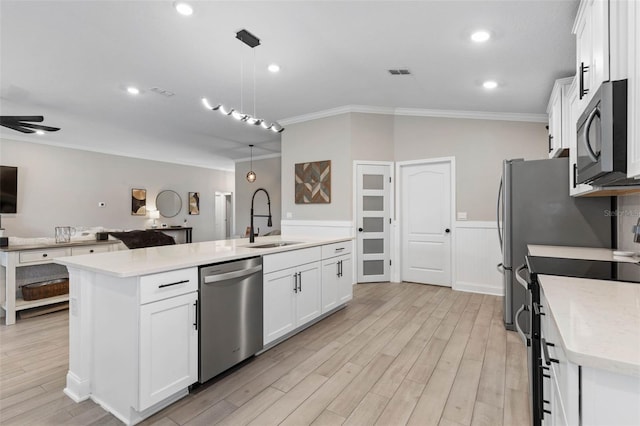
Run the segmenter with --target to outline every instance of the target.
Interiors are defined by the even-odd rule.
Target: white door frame
[[[236,208],[235,197],[235,192],[227,191],[214,191],[214,208],[213,206],[214,214],[214,219],[215,217],[216,199],[216,195],[229,196],[231,197],[231,208],[230,217],[227,217],[227,219],[230,223],[230,234],[228,238],[233,238],[235,231],[235,212]],[[215,222],[214,224],[214,233],[215,231]]]
[[[394,161],[376,161],[354,160],[352,172],[352,203],[352,216],[354,243],[354,253],[352,265],[353,281],[357,284],[357,271],[359,259],[357,257],[359,250],[357,243],[358,226],[357,207],[357,193],[358,189],[357,168],[361,165],[384,165],[389,166],[392,183],[390,186],[389,205],[390,216],[392,220],[392,225],[389,234],[390,241],[389,242],[391,261],[390,270],[389,268],[391,282],[398,282],[393,279],[398,257],[393,255],[396,251],[395,245],[393,225],[395,222],[395,185],[392,185],[395,180]]]
[[[401,184],[400,179],[402,168],[406,166],[423,165],[437,163],[449,163],[451,174],[450,186],[451,184],[451,242],[450,246],[451,272],[451,288],[453,288],[455,281],[455,244],[456,230],[455,226],[456,210],[456,180],[455,157],[451,156],[449,157],[444,157],[425,159],[396,162],[395,176],[398,177],[395,181],[395,192],[400,198],[401,190]],[[398,201],[395,215],[394,226],[392,232],[394,236],[392,238],[392,258],[397,259],[401,259],[401,217],[401,203]],[[402,282],[401,272],[402,268],[399,267],[390,269],[392,282]],[[394,263],[399,266],[399,261]]]

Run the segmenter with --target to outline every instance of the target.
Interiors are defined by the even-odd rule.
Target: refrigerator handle
[[[529,284],[526,280],[521,274],[520,276],[520,272],[527,268],[527,264],[522,264],[521,266],[516,269],[514,274],[516,279],[524,288],[528,290],[529,288]]]
[[[501,252],[502,254],[503,248],[503,243],[502,232],[500,224],[500,216],[501,206],[503,187],[503,177],[501,177],[499,187],[497,200],[496,217],[496,221],[499,240]]]

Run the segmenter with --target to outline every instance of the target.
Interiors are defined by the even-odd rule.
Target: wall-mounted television
[[[17,183],[18,171],[17,167],[7,166],[0,166],[0,213],[17,213]]]

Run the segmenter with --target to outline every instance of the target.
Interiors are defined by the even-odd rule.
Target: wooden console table
[[[52,264],[54,259],[58,257],[100,253],[117,250],[118,240],[109,240],[105,241],[87,241],[45,245],[18,245],[5,247],[0,250],[0,266],[5,270],[0,272],[0,305],[5,314],[5,325],[11,325],[16,322],[16,311],[68,301],[69,294],[29,301],[25,301],[17,295],[18,287],[16,281],[16,273],[18,268],[32,268],[39,265]]]

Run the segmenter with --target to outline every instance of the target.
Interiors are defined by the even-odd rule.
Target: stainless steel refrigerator
[[[615,222],[612,215],[607,215],[607,211],[612,210],[612,199],[608,197],[570,197],[569,192],[569,171],[568,158],[525,161],[521,159],[505,160],[503,164],[503,173],[499,190],[497,212],[498,230],[502,254],[502,263],[497,267],[503,273],[504,291],[504,319],[505,327],[510,330],[515,330],[514,317],[516,312],[526,301],[526,291],[516,280],[514,274],[517,267],[524,264],[528,244],[595,247],[612,248]],[[521,322],[521,326],[528,328],[528,323]]]

